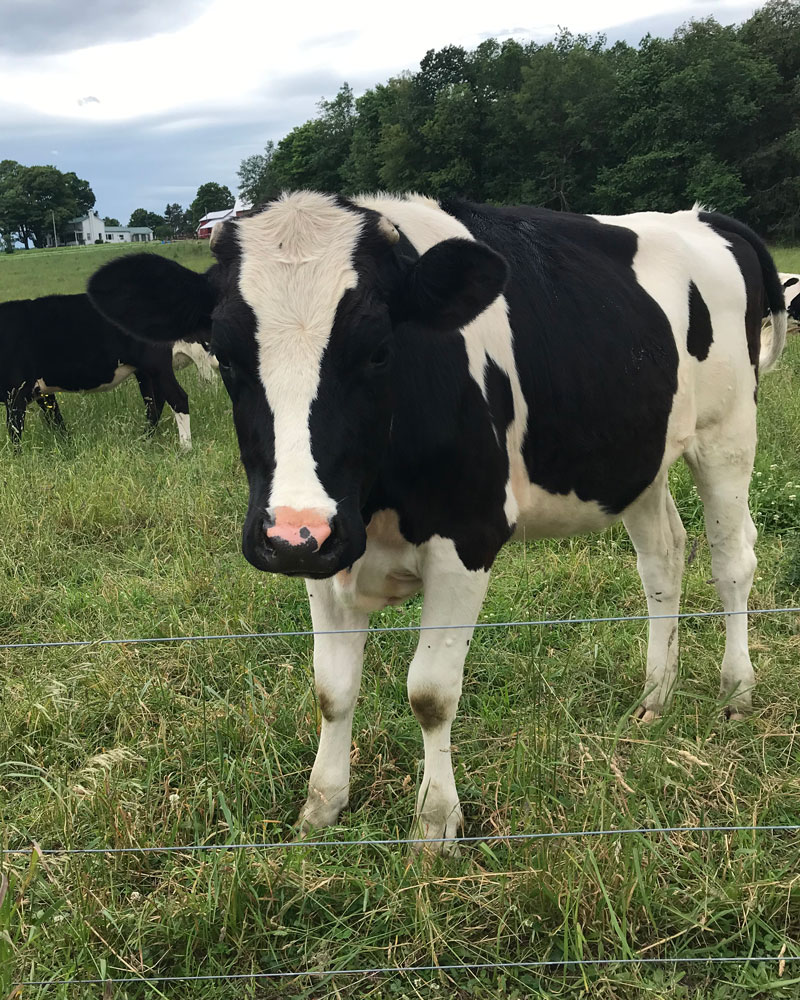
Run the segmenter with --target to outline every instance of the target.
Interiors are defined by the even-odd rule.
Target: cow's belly
[[[405,540],[400,533],[397,512],[390,510],[376,512],[367,526],[367,545],[364,553],[351,569],[340,572],[334,577],[334,586],[338,599],[346,606],[365,612],[377,611],[389,605],[399,605],[422,589],[419,562],[419,549]]]
[[[509,523],[516,523],[513,539],[563,537],[578,534],[601,531],[620,518],[616,515],[609,514],[595,501],[581,501],[573,491],[568,494],[554,494],[529,481],[526,473],[516,469],[506,493],[511,495],[505,507]]]
[[[110,380],[103,383],[91,385],[85,384],[85,380],[80,378],[65,380],[63,385],[50,384],[52,380],[38,379],[36,385],[40,394],[79,391],[91,392],[108,391],[114,388],[136,371],[136,367],[128,364],[119,364],[114,370]]]

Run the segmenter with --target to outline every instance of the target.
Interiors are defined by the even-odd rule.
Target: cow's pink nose
[[[312,539],[316,544],[315,549],[318,550],[331,533],[331,527],[325,515],[315,509],[308,509],[296,510],[292,508],[278,506],[272,511],[274,522],[265,532],[268,538],[282,541],[291,546],[307,546]]]

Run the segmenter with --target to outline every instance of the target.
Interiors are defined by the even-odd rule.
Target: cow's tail
[[[699,218],[712,226],[715,230],[732,233],[747,241],[752,247],[758,258],[761,268],[763,284],[771,321],[771,334],[762,340],[759,357],[759,371],[767,372],[774,368],[785,346],[787,331],[787,317],[783,287],[773,260],[766,246],[757,234],[745,225],[721,213],[700,211]]]

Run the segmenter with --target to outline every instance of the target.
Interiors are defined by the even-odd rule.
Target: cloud
[[[310,37],[304,41],[304,48],[317,47],[342,47],[351,44],[357,40],[361,34],[361,31],[357,29],[351,29]]]
[[[339,73],[325,69],[320,69],[296,74],[274,80],[270,87],[270,91],[274,96],[282,98],[299,98],[308,97],[318,100],[323,96],[333,96],[339,89],[345,80]],[[349,82],[357,89],[358,85],[355,80]]]
[[[91,103],[95,103],[99,104],[100,102],[98,98],[92,95],[81,98],[79,98],[77,102],[79,106],[83,106]]]
[[[211,0],[171,0],[167,4],[160,0],[81,0],[80,4],[65,0],[5,0],[3,4],[2,27],[0,34],[0,52],[15,55],[22,53],[33,55],[67,52],[112,42],[134,41],[185,26],[201,15]]]
[[[238,181],[236,172],[243,157],[262,150],[268,138],[278,139],[315,113],[314,99],[283,99],[276,101],[264,94],[242,108],[216,109],[212,116],[205,107],[195,107],[175,112],[145,116],[129,122],[76,121],[0,105],[0,148],[23,164],[52,164],[62,171],[74,171],[89,182],[96,197],[96,207],[101,216],[110,215],[126,223],[134,208],[141,207],[161,213],[167,203],[177,201],[187,208],[201,184],[213,180],[236,191]]]

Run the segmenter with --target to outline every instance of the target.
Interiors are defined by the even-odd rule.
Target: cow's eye
[[[388,363],[391,357],[391,352],[390,347],[386,342],[377,348],[370,357],[366,367],[373,371],[384,368]]]

